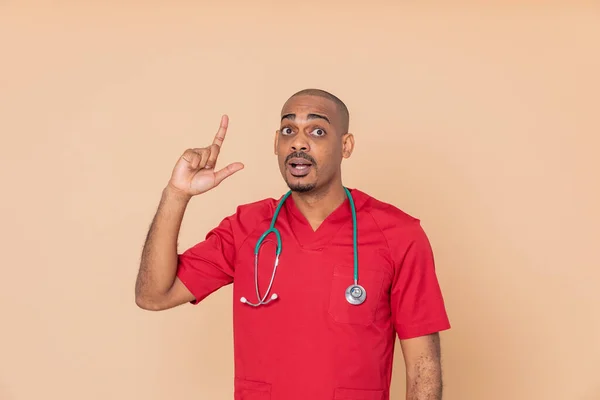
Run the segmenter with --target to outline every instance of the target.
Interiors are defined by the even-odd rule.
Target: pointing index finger
[[[221,146],[225,138],[228,126],[228,116],[226,115],[222,115],[220,126],[217,132],[213,141],[213,145]]]

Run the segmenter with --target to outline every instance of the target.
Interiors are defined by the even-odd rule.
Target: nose
[[[301,151],[303,152],[307,152],[310,150],[310,146],[307,140],[304,136],[304,135],[299,134],[301,135],[296,135],[294,139],[291,144],[291,147],[292,151],[297,152]]]

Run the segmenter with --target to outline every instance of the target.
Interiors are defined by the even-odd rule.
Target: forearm
[[[167,293],[175,281],[178,261],[177,242],[182,220],[187,206],[190,199],[167,186],[163,191],[159,205],[147,235],[143,249],[136,284],[135,293],[138,304],[151,302]]]
[[[407,381],[406,400],[442,400],[442,373],[439,359],[424,356],[416,363],[415,363],[411,370],[407,372]]]

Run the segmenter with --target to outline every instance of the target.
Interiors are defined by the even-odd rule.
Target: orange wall
[[[70,399],[232,399],[231,287],[222,289],[197,307],[185,306],[161,314],[136,309],[133,289],[143,239],[175,160],[185,148],[205,146],[211,141],[222,113],[230,115],[230,128],[220,163],[243,161],[247,167],[214,191],[191,201],[181,233],[181,249],[191,246],[239,204],[284,192],[271,145],[282,102],[295,91],[309,86],[329,89],[347,102],[357,143],[354,155],[344,165],[344,181],[421,218],[433,244],[453,329],[443,335],[446,400],[600,400],[600,291],[600,240],[599,137],[600,6],[591,2],[488,2],[484,5],[446,2],[364,2],[338,2],[334,5],[270,2],[225,4],[184,2],[116,3],[53,2],[53,6],[21,2],[3,2],[0,6],[0,125],[2,272],[0,283],[0,400]],[[398,351],[392,393],[394,399],[404,399],[403,365]]]

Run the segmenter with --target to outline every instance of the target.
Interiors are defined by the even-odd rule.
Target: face
[[[280,128],[276,133],[275,144],[275,153],[278,157],[278,161],[281,173],[289,188],[296,192],[309,192],[325,188],[336,183],[341,183],[341,160],[351,155],[354,143],[352,135],[343,131],[342,119],[335,103],[328,99],[316,96],[296,96],[287,101],[282,110]]]

